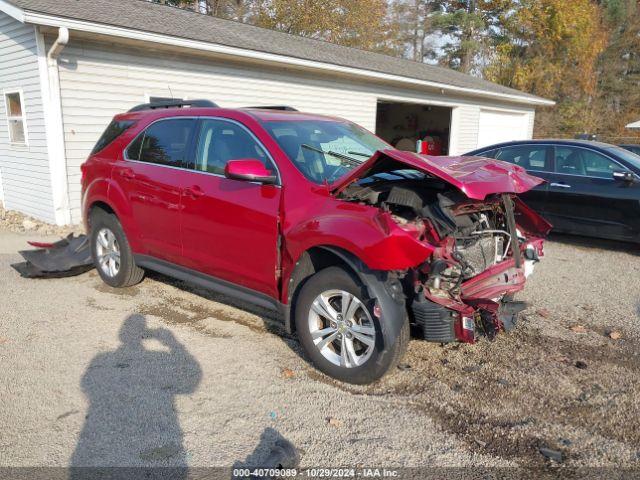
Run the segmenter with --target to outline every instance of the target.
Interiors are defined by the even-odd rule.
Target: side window
[[[132,121],[119,121],[113,120],[107,127],[99,139],[91,152],[92,155],[98,153],[111,143],[135,123]]]
[[[495,158],[497,159],[518,165],[530,171],[550,171],[547,153],[548,147],[544,145],[524,145],[522,146],[515,146],[500,148]]]
[[[223,174],[226,163],[230,160],[241,159],[256,159],[262,161],[266,168],[275,173],[275,169],[265,151],[245,129],[234,123],[228,121],[215,119],[203,119],[196,150],[195,169],[204,172],[219,174]]]
[[[626,170],[626,169],[607,157],[595,151],[576,147],[556,147],[556,151],[555,155],[556,159],[556,172],[560,173],[586,176],[602,178],[612,178],[613,172]]]
[[[16,144],[27,145],[27,140],[25,114],[24,101],[22,91],[15,91],[13,92],[5,92],[4,96],[6,112],[9,130],[9,139],[11,144]]]
[[[147,128],[143,134],[139,135],[136,139],[127,149],[127,158],[144,162],[177,167],[185,166],[188,159],[186,158],[195,124],[195,119],[172,119],[158,121]]]

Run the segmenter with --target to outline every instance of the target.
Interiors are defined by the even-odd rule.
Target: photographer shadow
[[[88,413],[71,460],[70,478],[102,477],[107,471],[109,478],[131,478],[133,470],[156,469],[173,478],[187,478],[187,459],[183,444],[183,433],[176,413],[175,396],[193,393],[200,382],[202,374],[199,363],[173,335],[167,328],[149,329],[145,317],[140,315],[131,315],[124,321],[119,333],[121,343],[118,349],[97,355],[92,361],[82,378],[81,387],[89,402]],[[161,348],[147,349],[143,343],[147,339]]]

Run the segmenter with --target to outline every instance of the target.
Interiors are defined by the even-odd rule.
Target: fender
[[[84,216],[86,217],[92,205],[98,202],[102,202],[110,206],[118,218],[125,232],[128,241],[132,249],[136,253],[145,253],[144,248],[140,241],[140,233],[137,227],[130,204],[120,186],[110,178],[94,181],[87,187],[83,207]]]
[[[403,270],[419,265],[434,251],[433,247],[420,241],[412,231],[403,229],[392,219],[390,214],[371,207],[356,205],[349,205],[355,212],[350,211],[343,207],[328,214],[314,217],[297,225],[285,233],[285,247],[291,260],[296,261],[303,253],[311,248],[326,245],[331,245],[352,253],[369,268],[375,270]]]

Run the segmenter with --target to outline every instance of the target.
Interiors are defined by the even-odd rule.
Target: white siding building
[[[357,122],[392,143],[404,138],[406,144],[427,135],[440,138],[446,152],[453,155],[501,141],[531,138],[536,106],[554,104],[550,101],[446,69],[288,35],[139,0],[0,0],[0,141],[0,199],[7,209],[17,210],[46,221],[59,224],[80,222],[80,166],[113,115],[155,98],[209,99],[224,107],[267,105],[289,105],[299,110],[342,117]]]

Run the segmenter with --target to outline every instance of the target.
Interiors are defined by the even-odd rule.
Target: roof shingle
[[[26,11],[138,30],[227,46],[321,62],[405,77],[468,89],[475,89],[490,93],[520,96],[525,100],[545,100],[539,97],[506,87],[449,69],[343,46],[253,26],[141,0],[8,0],[16,6]]]

